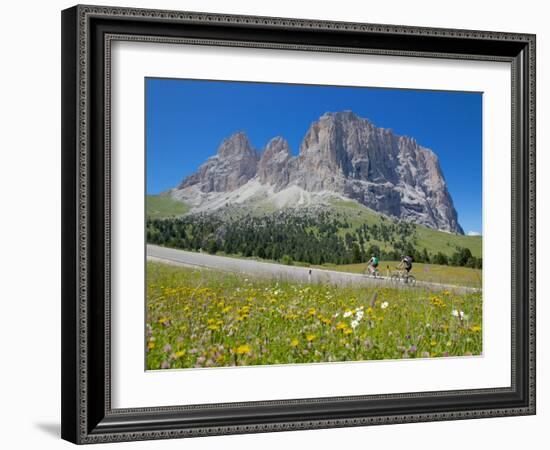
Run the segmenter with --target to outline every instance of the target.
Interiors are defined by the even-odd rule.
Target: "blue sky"
[[[210,156],[214,155],[222,140],[237,131],[245,131],[254,147],[261,150],[271,138],[280,135],[287,139],[294,155],[298,153],[299,146],[309,126],[327,111],[353,110],[358,116],[370,119],[376,126],[393,129],[396,134],[412,136],[422,145],[433,150],[437,155],[457,212],[459,221],[466,232],[481,232],[482,203],[482,93],[300,85],[147,78],[145,82],[146,108],[147,194],[156,194],[175,186],[186,176],[192,173]]]

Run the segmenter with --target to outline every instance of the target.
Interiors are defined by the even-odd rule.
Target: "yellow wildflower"
[[[239,346],[235,349],[235,353],[239,355],[248,354],[250,353],[251,349],[250,345],[246,344],[244,344]]]
[[[314,334],[308,334],[306,337],[306,339],[308,342],[312,342],[316,337],[316,335]]]
[[[430,303],[434,306],[440,308],[442,308],[446,306],[444,301],[439,298],[435,296],[432,296],[430,299]]]
[[[340,330],[344,330],[348,327],[346,323],[342,322],[340,322],[336,325],[336,329]]]
[[[293,347],[297,347],[299,343],[298,339],[295,338],[291,340],[290,345]]]

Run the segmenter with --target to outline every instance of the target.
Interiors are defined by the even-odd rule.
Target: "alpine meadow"
[[[375,360],[481,356],[483,352],[482,254],[481,93],[477,93],[147,78],[146,83],[146,284],[146,366],[148,370]]]

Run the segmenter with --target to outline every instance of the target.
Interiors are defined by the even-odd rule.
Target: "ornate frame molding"
[[[523,34],[294,19],[90,6],[77,6],[63,12],[64,43],[63,54],[63,179],[64,229],[63,270],[63,378],[72,380],[63,389],[62,433],[64,438],[79,443],[90,443],[323,428],[535,414],[535,63],[535,35]],[[512,128],[513,165],[513,193],[512,246],[523,251],[526,257],[520,267],[513,267],[512,286],[513,312],[513,359],[512,384],[510,388],[333,398],[155,408],[112,410],[110,400],[110,84],[111,43],[115,40],[253,47],[257,48],[392,55],[401,56],[506,61],[512,64],[513,113]],[[516,393],[521,386],[528,396],[504,407],[474,407],[470,409],[438,410],[411,413],[369,414],[354,417],[343,413],[342,417],[204,426],[194,424],[170,426],[168,421],[173,414],[181,414],[192,409],[207,412],[211,409],[233,407],[287,407],[361,400],[366,401],[398,399],[411,402],[427,397],[457,397]],[[154,21],[172,27],[191,25],[228,29],[234,25],[252,34],[262,29],[275,33],[319,30],[345,37],[347,33],[376,37],[380,43],[387,37],[427,38],[426,43],[457,39],[461,42],[468,40],[473,48],[484,42],[496,42],[509,53],[444,52],[436,49],[390,49],[373,47],[274,42],[261,40],[155,36],[124,32],[92,31],[92,22],[104,20],[116,22],[135,21],[145,27]],[[102,165],[103,179],[93,178],[97,173],[90,162],[100,139],[92,141],[96,124],[90,112],[98,95],[96,78],[104,70],[102,103],[104,122],[101,131],[103,151]],[[90,366],[98,361],[90,359],[90,353],[101,341],[103,345],[104,362],[103,407],[91,403],[90,396],[98,390],[90,379]],[[94,283],[100,269],[93,269],[98,263],[103,269],[103,304],[94,306],[103,310],[103,324],[91,320]],[[526,351],[516,360],[516,336],[523,336]],[[92,242],[91,233],[97,235],[97,221],[103,221],[102,239]],[[103,49],[100,68],[96,59],[98,35]],[[96,184],[102,182],[102,198],[98,200]],[[516,295],[523,287],[528,296],[516,299]],[[102,245],[99,262],[94,245]],[[515,313],[523,309],[521,318]],[[100,209],[92,207],[99,201]],[[516,363],[521,370],[516,374]]]

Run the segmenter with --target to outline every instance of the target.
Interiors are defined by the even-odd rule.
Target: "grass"
[[[411,273],[417,280],[445,284],[473,287],[478,288],[482,288],[482,270],[464,267],[418,263],[414,263]],[[364,273],[366,268],[366,263],[352,264],[343,265],[325,264],[317,267],[321,268],[354,273]],[[387,276],[388,266],[390,274],[400,262],[396,261],[380,261],[379,266],[380,275]]]
[[[432,229],[422,225],[416,225],[415,230],[415,236],[417,241],[415,247],[421,250],[425,247],[428,252],[433,253],[441,252],[449,256],[455,252],[457,247],[464,247],[469,248],[473,256],[478,257],[482,256],[482,236],[468,236],[449,233]],[[352,227],[355,228],[366,223],[368,226],[392,223],[392,219],[386,218],[380,214],[354,201],[348,200],[335,200],[330,203],[336,211],[346,216]],[[390,250],[392,246],[382,241],[372,240],[367,244],[376,244],[383,250]]]
[[[146,216],[149,218],[154,219],[174,217],[180,216],[188,212],[190,208],[189,206],[181,202],[172,199],[169,195],[163,194],[157,195],[146,195]]]
[[[482,236],[471,236],[452,234],[435,230],[419,225],[416,227],[417,239],[417,248],[424,248],[435,253],[438,251],[448,255],[453,254],[457,247],[462,247],[469,248],[473,256],[478,257],[482,257]]]
[[[482,302],[480,293],[458,294],[449,292],[435,293],[421,289],[361,288],[276,282],[263,279],[248,279],[244,275],[186,268],[147,262],[147,369],[280,364],[480,355],[482,351]]]

